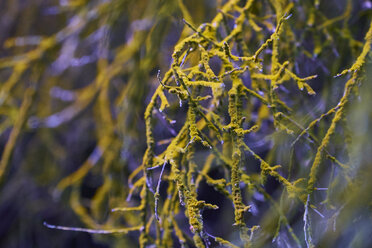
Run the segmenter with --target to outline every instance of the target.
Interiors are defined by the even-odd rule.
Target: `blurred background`
[[[171,65],[174,48],[178,41],[195,33],[182,22],[183,18],[196,27],[213,19],[227,1],[195,0],[90,0],[0,0],[0,247],[138,247],[138,232],[106,235],[48,229],[43,222],[55,225],[101,229],[135,225],[137,218],[135,213],[123,216],[110,210],[126,204],[129,192],[128,176],[141,164],[146,147],[144,111],[159,83],[157,77],[158,69],[164,75]],[[333,77],[343,70],[349,68],[361,53],[372,16],[372,2],[364,0],[331,0],[327,1],[299,0],[285,2],[294,4],[287,26],[290,31],[280,38],[280,61],[289,60],[295,73],[302,77],[319,75],[308,83],[317,94],[313,96],[299,90],[295,83],[283,83],[278,92],[279,98],[293,109],[290,118],[303,127],[337,105],[343,94],[345,84],[350,76]],[[310,210],[313,240],[317,247],[370,247],[372,243],[372,165],[371,126],[372,57],[369,51],[360,77],[344,113],[342,123],[338,125],[327,149],[339,161],[348,167],[346,178],[343,169],[330,159],[324,159],[320,167],[317,186],[320,190],[314,192],[312,202],[316,211]],[[295,147],[290,145],[302,131],[292,123],[295,136],[274,128],[272,116],[259,114],[261,108],[252,105],[247,123],[254,123],[262,117],[260,131],[248,136],[245,141],[254,151],[273,165],[282,164],[281,174],[292,180],[308,176],[319,144],[300,138]],[[298,201],[289,202],[281,200],[283,188],[275,179],[269,178],[263,188],[264,193],[243,191],[244,199],[253,207],[246,217],[247,226],[261,225],[255,243],[257,247],[296,247],[286,228],[282,228],[275,234],[279,218],[273,209],[276,205],[286,206],[285,214],[291,227],[304,247],[304,205]],[[198,187],[198,198],[220,206],[219,210],[204,210],[203,217],[206,232],[229,240],[237,245],[239,233],[233,228],[234,212],[230,201],[203,180]],[[276,19],[271,9],[274,1],[257,1],[251,9],[258,28],[248,28],[254,24],[247,21],[242,39],[251,55],[268,38],[275,28]],[[159,117],[154,126],[154,135],[157,140],[157,152],[164,151],[163,145],[179,131],[186,116],[187,106],[179,107],[178,99],[173,99],[167,115],[178,121],[171,129]],[[331,114],[321,119],[311,131],[312,136],[321,142],[333,118]],[[224,177],[224,170],[215,165],[208,174],[215,179]],[[179,227],[191,237],[187,219],[183,215]],[[211,68],[218,72],[221,63],[211,60]],[[138,192],[133,192],[133,206],[140,202]],[[245,164],[257,164],[247,153]],[[204,161],[206,151],[202,149],[197,154]],[[264,60],[271,52],[269,48],[263,55]],[[237,1],[239,6],[244,6],[246,1]],[[165,196],[166,184],[160,189]],[[233,29],[234,21],[226,22]],[[210,247],[218,247],[217,243],[211,242]],[[260,171],[247,171],[255,175]],[[264,72],[269,65],[264,63]],[[239,53],[237,46],[233,51]]]

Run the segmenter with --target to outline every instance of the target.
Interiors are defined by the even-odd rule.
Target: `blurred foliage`
[[[255,0],[200,1],[192,0],[91,0],[2,0],[0,4],[0,150],[0,247],[369,247],[372,243],[372,165],[371,125],[372,59],[372,3],[366,0]]]

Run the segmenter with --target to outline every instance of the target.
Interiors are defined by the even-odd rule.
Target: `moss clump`
[[[70,157],[69,142],[62,143],[53,135],[57,132],[66,139],[80,139],[84,136],[65,128],[88,127],[89,145],[78,162],[73,160],[63,163],[68,169],[60,168],[48,186],[54,198],[70,204],[74,215],[86,228],[44,224],[49,228],[101,234],[127,234],[96,238],[111,245],[174,247],[200,247],[223,246],[229,247],[294,246],[340,246],[343,241],[353,245],[360,239],[368,242],[369,235],[361,231],[352,232],[350,223],[356,221],[368,229],[371,225],[360,220],[371,213],[366,208],[372,201],[360,189],[370,193],[370,185],[363,181],[370,162],[356,148],[362,139],[350,123],[352,112],[361,109],[364,123],[371,121],[366,110],[358,105],[359,88],[369,83],[367,69],[371,64],[372,29],[370,8],[361,1],[345,0],[333,17],[328,10],[340,5],[337,1],[292,1],[288,0],[246,1],[236,0],[218,1],[211,7],[201,3],[193,5],[185,1],[70,1],[59,8],[69,20],[60,31],[45,36],[8,38],[4,44],[12,56],[0,58],[0,78],[3,82],[0,91],[1,130],[9,130],[0,161],[0,181],[6,185],[16,178],[14,156],[17,152],[17,144],[23,144],[28,131],[36,136],[33,154],[42,154],[39,143],[50,144],[49,155],[61,164],[64,157]],[[116,33],[123,23],[128,24],[124,41]],[[170,52],[171,61],[160,60]],[[356,31],[351,26],[357,24],[364,27]],[[25,148],[25,162],[31,157]],[[18,49],[19,44],[26,44],[24,48]],[[35,169],[33,165],[28,165],[31,172]]]

